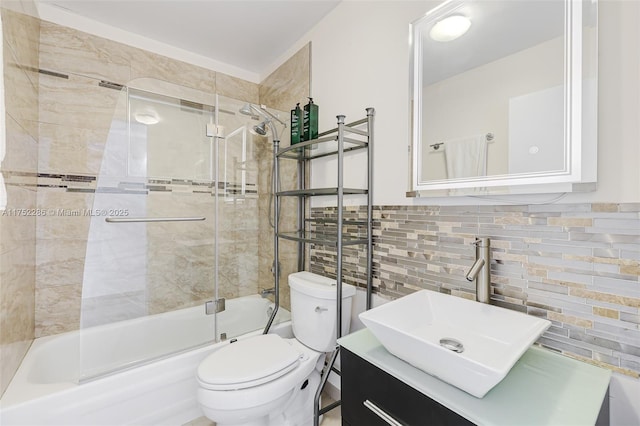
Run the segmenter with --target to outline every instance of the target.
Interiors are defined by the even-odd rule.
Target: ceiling
[[[338,4],[341,0],[38,0],[47,7],[60,8],[68,12],[203,56],[255,74],[261,75],[306,33]]]

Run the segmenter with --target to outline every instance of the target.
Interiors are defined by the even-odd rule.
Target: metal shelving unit
[[[367,297],[366,308],[370,309],[372,286],[372,230],[373,130],[375,110],[368,107],[366,118],[345,125],[345,115],[337,115],[337,127],[319,134],[318,138],[281,149],[278,142],[274,140],[274,217],[274,265],[278,265],[280,238],[299,242],[299,270],[303,270],[305,266],[306,244],[313,244],[334,247],[336,251],[337,307],[337,338],[341,338],[342,321],[343,247],[353,245],[366,245],[367,257]],[[307,166],[312,160],[332,156],[337,157],[337,186],[329,188],[309,188],[305,186]],[[367,157],[367,188],[344,188],[344,157],[347,152],[363,150]],[[335,196],[337,219],[309,218],[305,201],[314,196]],[[296,232],[280,232],[278,221],[282,197],[298,197],[298,223]],[[367,220],[344,220],[344,195],[367,195]],[[321,382],[315,396],[314,425],[317,426],[321,415],[340,405],[340,400],[324,408],[319,408],[320,396],[331,371],[341,374],[334,366],[340,347],[336,347],[322,375]],[[279,162],[283,159],[297,160],[298,164],[298,189],[281,191],[278,177],[280,171]],[[313,223],[335,225],[335,233],[321,232],[313,232],[311,228]],[[274,272],[276,304],[276,311],[278,307],[280,271],[276,266]],[[345,226],[352,230],[357,227],[357,236],[344,235]],[[270,327],[276,312],[274,311],[265,329],[266,333]]]

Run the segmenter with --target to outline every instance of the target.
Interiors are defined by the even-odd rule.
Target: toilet
[[[285,339],[276,334],[265,334],[245,338],[229,344],[210,355],[199,366],[197,372],[198,389],[197,400],[206,417],[220,426],[234,425],[245,426],[307,426],[313,424],[313,406],[315,394],[320,382],[320,373],[324,365],[325,355],[336,348],[336,280],[305,271],[289,275],[292,327],[295,338]],[[352,299],[356,288],[347,284],[342,284],[342,334],[347,334],[350,324]]]

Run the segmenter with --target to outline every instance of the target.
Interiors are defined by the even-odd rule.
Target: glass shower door
[[[94,199],[93,211],[105,212],[91,218],[83,280],[81,317],[79,382],[86,381],[265,327],[273,304],[259,296],[259,282],[274,282],[269,270],[260,264],[262,250],[268,251],[272,244],[272,234],[264,227],[269,215],[259,197],[269,196],[269,177],[272,154],[270,139],[253,133],[253,127],[260,122],[259,117],[243,115],[239,112],[245,102],[156,81],[144,89],[124,88],[110,128]],[[211,316],[205,312],[205,302],[226,299],[226,309]]]
[[[260,270],[259,255],[261,244],[265,243],[259,238],[261,213],[259,207],[259,179],[260,162],[270,158],[270,151],[266,149],[268,140],[252,131],[253,126],[259,122],[257,118],[244,115],[239,112],[245,102],[218,95],[217,100],[218,135],[214,149],[214,156],[217,160],[218,186],[217,227],[218,279],[216,288],[218,297],[226,299],[227,309],[217,315],[217,338],[222,339],[235,337],[264,327],[267,321],[268,300],[258,297]]]
[[[214,138],[207,136],[206,128],[216,124],[214,95],[201,94],[185,99],[125,88],[111,126],[95,194],[93,211],[101,213],[91,218],[83,282],[80,345],[80,381],[84,381],[216,341],[215,318],[204,314],[204,302],[215,294],[216,271],[216,199]]]

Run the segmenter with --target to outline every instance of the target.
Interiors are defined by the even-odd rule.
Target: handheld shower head
[[[254,117],[258,117],[261,116],[269,122],[273,120],[277,121],[282,125],[286,127],[286,123],[282,120],[275,114],[269,111],[265,105],[260,105],[259,107],[251,103],[246,103],[238,110],[241,114]]]
[[[244,115],[251,116],[255,115],[252,110],[252,105],[248,103],[245,103],[242,108],[240,108],[239,112]]]

